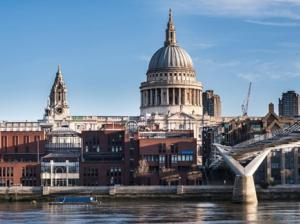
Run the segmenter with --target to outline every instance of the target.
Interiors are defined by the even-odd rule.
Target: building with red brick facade
[[[43,156],[44,152],[45,136],[45,132],[32,127],[35,125],[28,126],[31,124],[19,123],[17,127],[15,122],[15,127],[11,127],[1,128],[0,135],[0,186],[11,186],[15,185],[32,186],[36,186],[40,185],[40,166],[39,164],[41,156]]]
[[[151,131],[146,131],[133,134],[128,132],[122,127],[113,127],[107,126],[103,130],[95,131],[86,131],[82,132],[82,145],[83,143],[82,161],[80,165],[80,177],[81,185],[89,186],[110,185],[120,184],[121,185],[151,185],[174,184],[197,184],[201,183],[201,175],[195,167],[197,159],[197,142],[193,135],[193,131],[171,131],[173,132],[159,131],[155,132]]]
[[[40,164],[36,162],[1,162],[0,165],[0,186],[40,186]]]
[[[123,125],[108,123],[99,130],[95,131],[85,131],[77,133],[65,127],[46,132],[40,128],[1,128],[0,135],[0,186],[14,186],[18,185],[29,186],[69,186],[78,185],[89,186],[130,185],[140,184],[145,185],[174,184],[191,184],[200,183],[201,178],[192,181],[190,173],[195,171],[197,143],[192,131],[146,131],[130,130]],[[143,164],[145,169],[141,172]]]
[[[134,184],[134,170],[136,166],[136,160],[138,151],[136,140],[128,135],[124,129],[124,126],[120,126],[112,127],[111,125],[107,125],[103,130],[95,131],[86,131],[82,132],[82,145],[83,143],[82,161],[80,165],[80,175],[81,185],[85,185],[92,186],[121,184],[126,185]]]
[[[202,180],[202,174],[196,169],[197,155],[197,142],[193,135],[193,131],[187,130],[189,131],[177,131],[163,132],[159,131],[155,132],[140,132],[139,135],[138,145],[139,149],[139,166],[136,173],[137,179],[137,184],[151,185],[182,184],[186,185],[191,184],[199,184]],[[142,169],[141,166],[147,166]]]

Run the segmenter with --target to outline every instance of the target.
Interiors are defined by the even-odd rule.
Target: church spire
[[[58,77],[62,77],[61,66],[62,65],[58,64],[58,69],[56,75]]]
[[[174,45],[172,46],[176,45],[176,35],[175,28],[173,20],[172,10],[170,8],[169,10],[169,18],[166,31],[166,39],[164,44],[165,46]]]
[[[49,97],[50,98],[49,102],[45,112],[45,116],[49,116],[54,119],[61,120],[69,116],[69,107],[67,101],[67,89],[63,79],[62,73],[60,64],[58,66],[55,79],[53,84],[51,90]]]

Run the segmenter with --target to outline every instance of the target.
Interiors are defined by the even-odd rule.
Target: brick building
[[[1,127],[0,136],[0,186],[11,186],[15,185],[32,186],[36,186],[40,185],[40,167],[39,162],[44,153],[45,137],[44,131],[39,130],[31,126],[25,127],[25,123],[19,123],[17,126],[15,122],[15,127],[9,127],[10,125],[6,127]]]
[[[40,167],[39,163],[35,162],[1,162],[0,165],[0,186],[11,186],[16,185],[21,186],[19,185],[26,186],[39,186],[40,184]]]
[[[70,130],[66,127],[53,129],[47,132],[40,129],[24,129],[20,128],[8,129],[2,128],[0,132],[0,186],[11,186],[15,185],[32,186],[72,186],[76,185],[91,186],[105,186],[118,184],[123,185],[133,185],[137,184],[148,185],[171,184],[199,184],[201,180],[201,173],[196,169],[197,153],[197,142],[191,130],[183,131],[142,131],[126,129],[124,125],[114,124],[107,124],[97,131],[84,131],[80,134]],[[146,165],[146,172],[141,172],[141,161]]]
[[[96,131],[86,131],[82,132],[82,145],[83,143],[82,162],[80,165],[80,175],[81,185],[90,185],[94,186],[101,185],[112,185],[116,184],[129,185],[134,183],[134,170],[136,166],[137,148],[137,144],[134,138],[129,136],[125,131],[124,126],[118,126],[106,125],[102,130]]]
[[[196,169],[197,153],[197,144],[196,140],[193,136],[193,131],[177,131],[163,132],[159,131],[155,132],[139,132],[139,166],[137,169],[137,184],[151,185],[182,184],[186,185],[189,184],[198,184],[202,182],[201,173]]]
[[[192,131],[154,132],[150,131],[140,132],[137,134],[130,134],[121,127],[112,129],[106,128],[99,131],[86,131],[82,132],[82,141],[83,145],[82,160],[80,167],[80,177],[81,185],[94,186],[104,186],[117,184],[128,185],[140,184],[145,185],[176,184],[197,184],[201,182],[201,175],[193,165],[196,165],[197,156],[196,151],[197,147],[197,143]]]

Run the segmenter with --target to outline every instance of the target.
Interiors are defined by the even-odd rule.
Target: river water
[[[231,202],[225,203],[190,202],[166,201],[122,201],[120,202],[103,202],[100,206],[84,205],[48,205],[48,203],[37,203],[36,205],[26,202],[22,202],[0,203],[0,223],[53,223],[57,224],[70,223],[165,223],[231,223],[289,223],[300,223],[300,202],[260,202],[258,206],[232,204]]]

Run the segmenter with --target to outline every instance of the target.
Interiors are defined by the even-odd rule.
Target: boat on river
[[[66,196],[64,197],[59,197],[54,200],[55,201],[48,203],[51,205],[78,205],[85,204],[100,205],[101,203],[94,197],[86,197],[80,196],[82,197],[74,196]]]

